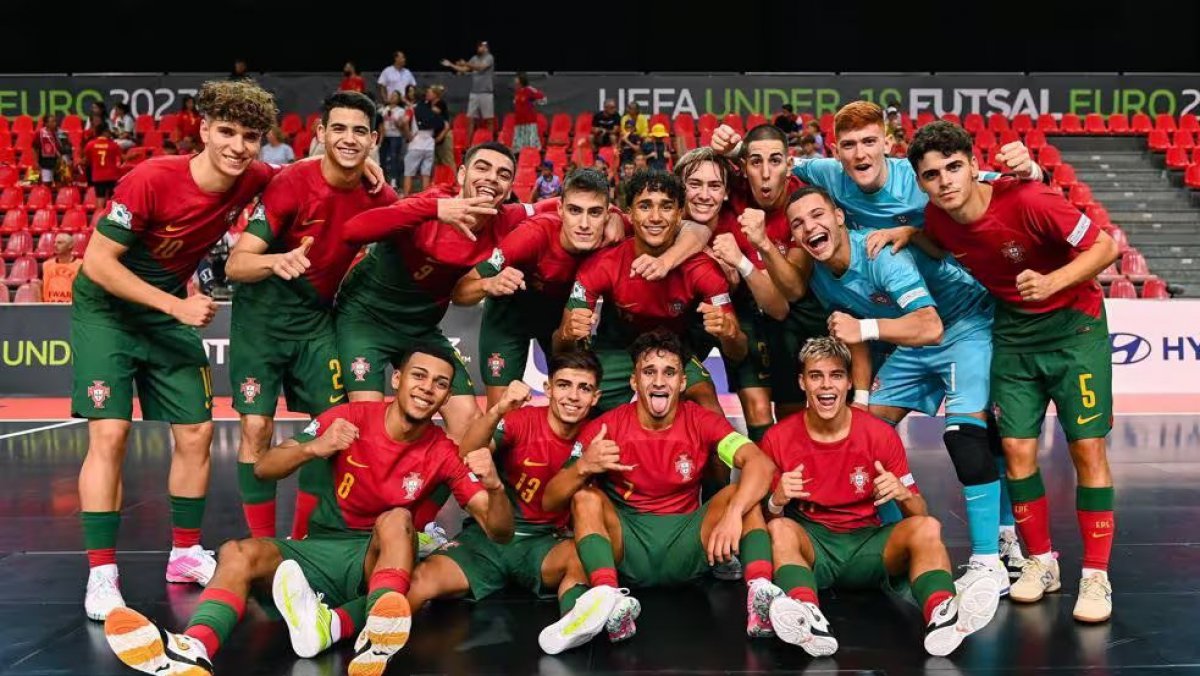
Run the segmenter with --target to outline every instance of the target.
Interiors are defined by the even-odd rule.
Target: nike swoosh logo
[[[522,465],[526,467],[544,467],[548,466],[548,462],[539,463],[527,458],[523,460]]]
[[[168,225],[164,227],[164,232],[177,232],[183,230],[187,226]]]
[[[984,495],[977,495],[975,496],[966,498],[966,501],[973,501],[987,497]]]
[[[962,253],[952,252],[953,257],[957,259],[960,259],[967,256],[969,254],[967,253]]]
[[[625,304],[617,303],[617,307],[620,309],[627,310],[633,309],[637,307],[639,303],[635,303]]]
[[[351,454],[350,456],[347,456],[347,463],[351,465],[358,468],[366,468],[369,466],[355,462]]]
[[[1113,533],[1092,533],[1091,536],[1094,539],[1098,539],[1106,537],[1111,537]]]
[[[329,403],[333,404],[338,402],[345,398],[346,395],[344,394],[334,396],[333,394],[329,398]]]
[[[301,227],[318,224],[325,222],[325,219],[314,219],[303,222],[301,225]]]
[[[1102,416],[1102,413],[1099,413],[1092,416],[1085,418],[1081,416],[1078,416],[1076,421],[1078,425],[1083,425],[1096,419]]]
[[[1032,516],[1028,516],[1022,519],[1015,519],[1015,523],[1018,524],[1024,523],[1028,521],[1033,518]]]

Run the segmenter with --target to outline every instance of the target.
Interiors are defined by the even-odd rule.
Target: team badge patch
[[[891,303],[891,299],[886,293],[880,292],[875,292],[870,295],[871,302],[880,305],[887,305]]]
[[[111,203],[111,208],[107,218],[111,221],[126,229],[131,229],[132,215],[128,208],[123,204],[115,201]]]
[[[302,434],[314,437],[318,436],[320,429],[320,422],[316,419],[314,419],[303,429]]]
[[[498,271],[503,269],[505,262],[505,258],[501,249],[497,247],[493,249],[492,253],[487,262]]]
[[[1008,241],[1002,246],[1001,251],[1002,255],[1013,263],[1022,263],[1025,259],[1026,251],[1023,247],[1014,241]]]
[[[850,476],[849,481],[855,487],[856,495],[862,495],[866,493],[866,487],[869,480],[869,476],[864,470],[863,466],[857,466],[855,470]]]
[[[569,457],[575,458],[579,458],[582,456],[583,448],[582,442],[576,441],[573,446]]]
[[[498,353],[492,353],[487,362],[487,365],[491,373],[492,377],[500,377],[501,372],[504,368],[506,363],[503,357]]]
[[[418,472],[413,472],[405,476],[402,485],[405,492],[405,499],[410,500],[415,499],[423,484],[423,480]]]
[[[355,378],[355,382],[364,382],[366,376],[371,370],[371,364],[363,357],[357,357],[352,363],[350,369]]]
[[[104,409],[106,400],[110,397],[111,391],[104,381],[100,380],[95,380],[92,385],[88,387],[87,392],[88,397],[93,403],[95,409]]]
[[[253,404],[257,396],[261,393],[262,389],[261,384],[257,382],[256,378],[249,377],[240,385],[240,391],[244,399],[244,403]]]
[[[225,219],[227,223],[232,225],[237,219],[242,210],[235,208],[230,210],[226,215]]]
[[[250,216],[249,221],[266,221],[265,210],[265,205],[260,202],[255,208]]]
[[[908,214],[898,214],[895,218],[896,223],[901,226],[904,226],[908,224],[910,220]]]
[[[672,316],[680,316],[683,312],[683,302],[673,302],[669,304],[669,311]]]
[[[573,300],[586,303],[586,291],[582,284],[576,281],[573,286],[570,297]]]
[[[997,403],[993,403],[992,408],[992,412],[995,419],[999,421],[1001,417],[1001,406]]]
[[[695,469],[692,459],[687,454],[681,454],[676,460],[674,465],[677,472],[685,481],[690,480]]]

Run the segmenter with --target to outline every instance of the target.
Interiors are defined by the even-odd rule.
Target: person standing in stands
[[[519,153],[524,147],[541,148],[540,135],[537,123],[537,114],[534,107],[535,103],[544,104],[546,100],[544,94],[539,90],[529,85],[528,77],[523,71],[516,75],[514,98],[514,107],[515,127],[512,148],[514,153]]]
[[[476,120],[481,120],[495,135],[496,129],[494,99],[494,58],[490,51],[488,41],[480,41],[477,46],[477,52],[470,60],[453,62],[443,58],[441,65],[451,68],[460,74],[470,73],[472,77],[472,87],[469,97],[467,114],[469,119],[467,133],[469,142],[473,137]]]

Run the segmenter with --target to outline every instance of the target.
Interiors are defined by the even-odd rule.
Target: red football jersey
[[[683,336],[687,335],[689,324],[698,320],[697,308],[702,301],[732,313],[728,284],[717,263],[706,254],[693,255],[660,280],[650,281],[638,276],[629,276],[633,261],[637,258],[636,240],[629,239],[591,256],[580,266],[567,308],[585,308],[594,310],[599,299],[604,298],[604,318],[600,324],[600,336],[617,341],[623,348],[639,334],[662,327]]]
[[[83,153],[87,159],[87,164],[90,170],[91,181],[95,183],[116,182],[120,177],[119,167],[122,159],[122,150],[117,143],[108,138],[95,138],[86,144]]]
[[[332,483],[329,494],[320,496],[321,501],[312,518],[312,523],[325,530],[370,530],[379,516],[388,510],[399,507],[412,509],[431,494],[440,484],[447,484],[460,505],[465,506],[477,494],[485,489],[459,456],[457,445],[436,425],[430,424],[417,440],[407,443],[394,441],[385,428],[385,414],[390,402],[356,402],[339,405],[321,414],[295,438],[303,443],[316,438],[339,417],[352,423],[359,429],[359,437],[347,449],[336,454],[330,460]]]
[[[851,428],[848,436],[840,442],[826,443],[814,441],[807,430],[806,414],[802,412],[794,414],[773,426],[762,439],[761,448],[775,463],[777,470],[772,489],[777,486],[783,472],[794,471],[799,465],[804,464],[803,476],[810,481],[804,485],[810,497],[804,500],[793,500],[788,504],[789,514],[797,513],[834,531],[843,532],[880,524],[874,503],[874,481],[878,474],[874,466],[877,460],[915,493],[918,489],[908,467],[906,453],[900,438],[892,426],[866,412],[851,407]]]
[[[561,241],[562,219],[557,213],[549,212],[533,216],[521,224],[500,242],[489,258],[475,266],[483,277],[494,277],[505,267],[514,267],[521,270],[525,275],[527,289],[541,294],[548,300],[560,305],[566,301],[579,266],[586,257],[587,253],[572,254],[564,248]]]
[[[1027,269],[1046,275],[1069,263],[1095,243],[1101,230],[1058,193],[1041,183],[1002,178],[994,182],[991,201],[983,217],[972,224],[959,224],[931,203],[926,207],[924,232],[932,241],[952,255],[993,295],[1023,312],[1040,314],[1067,308],[1075,309],[1093,318],[1101,315],[1103,295],[1098,282],[1093,280],[1062,291],[1041,302],[1022,301],[1016,285],[1016,276]]]
[[[760,252],[749,241],[742,232],[738,218],[747,208],[759,208],[751,195],[748,181],[744,180],[735,183],[727,202],[720,211],[714,235],[728,233],[733,235],[741,252],[760,270],[765,269],[765,263]],[[768,238],[784,256],[789,249],[795,246],[785,208],[765,212],[765,229]],[[786,190],[788,195],[805,185],[796,177],[790,174]]]
[[[534,105],[535,101],[543,100],[546,96],[539,90],[530,86],[526,86],[517,90],[514,95],[514,122],[519,125],[524,124],[533,124],[537,122],[537,115]]]
[[[574,438],[560,438],[550,426],[548,408],[527,406],[505,415],[496,432],[496,451],[497,461],[508,492],[516,508],[514,512],[518,532],[522,524],[564,527],[569,519],[569,511],[549,512],[542,509],[544,488],[570,458]]]
[[[615,502],[641,513],[662,514],[687,514],[700,507],[700,482],[705,466],[717,452],[718,445],[734,434],[733,443],[746,443],[725,418],[692,402],[680,401],[673,425],[665,430],[645,430],[638,420],[636,403],[626,404],[613,409],[592,421],[580,432],[571,458],[577,458],[603,427],[607,426],[606,437],[616,442],[621,452],[621,464],[635,466],[630,472],[610,472],[604,476],[604,487]]]

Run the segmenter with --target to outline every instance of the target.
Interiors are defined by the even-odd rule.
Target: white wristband
[[[768,497],[768,501],[767,505],[769,513],[774,515],[778,515],[782,513],[784,509],[784,507],[775,503],[773,499],[773,493]]]
[[[864,406],[869,405],[869,390],[854,390],[853,401],[854,404]]]
[[[750,259],[743,255],[741,261],[737,264],[736,269],[742,278],[747,278],[753,274],[756,268],[750,260]]]
[[[860,332],[863,341],[876,340],[879,338],[879,330],[878,321],[874,319],[866,319],[864,320],[860,320]]]
[[[743,149],[743,142],[739,141],[733,148],[725,153],[724,156],[728,158],[735,159],[739,158],[741,156]]]

